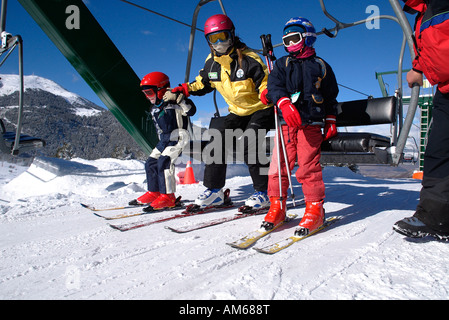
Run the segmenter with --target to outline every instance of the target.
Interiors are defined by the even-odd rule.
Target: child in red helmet
[[[284,48],[289,54],[276,61],[275,65],[268,78],[267,90],[262,95],[262,102],[272,101],[277,104],[287,125],[281,125],[282,133],[286,148],[287,160],[290,172],[298,161],[298,169],[296,173],[297,180],[301,183],[306,203],[306,209],[296,234],[305,235],[321,226],[324,220],[324,208],[325,188],[322,176],[322,169],[320,163],[321,143],[337,134],[336,125],[336,112],[338,87],[335,76],[330,66],[323,60],[317,57],[313,45],[316,39],[315,29],[308,19],[297,17],[289,20],[285,25],[283,35]],[[264,220],[263,227],[270,230],[285,219],[288,182],[285,160],[281,151],[281,160],[277,156],[277,152],[273,152],[269,173],[268,193],[271,203],[269,211]],[[279,185],[278,161],[281,162],[281,191]],[[323,135],[321,123],[325,123]]]
[[[190,137],[187,130],[188,122],[188,116],[192,116],[196,113],[196,108],[193,102],[178,94],[173,94],[167,90],[170,85],[168,76],[161,72],[153,72],[146,75],[142,80],[140,84],[142,91],[150,102],[150,110],[153,121],[159,136],[159,142],[153,150],[145,164],[148,192],[129,203],[133,205],[142,204],[149,204],[148,210],[170,208],[176,205],[176,198],[174,194],[176,186],[176,182],[174,174],[174,163],[183,150],[190,141]]]

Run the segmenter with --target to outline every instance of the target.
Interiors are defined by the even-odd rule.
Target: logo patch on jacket
[[[209,79],[212,80],[217,80],[218,78],[218,73],[216,72],[209,72],[208,75]]]

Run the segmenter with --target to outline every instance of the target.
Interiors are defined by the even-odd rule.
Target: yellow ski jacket
[[[255,112],[272,106],[273,105],[266,106],[260,100],[260,94],[267,88],[268,71],[266,66],[262,61],[258,54],[249,49],[242,50],[241,66],[238,55],[234,48],[229,55],[215,56],[209,55],[206,60],[204,68],[199,73],[195,81],[188,84],[188,90],[190,95],[202,96],[217,89],[223,97],[229,107],[229,112],[241,116],[251,115]]]

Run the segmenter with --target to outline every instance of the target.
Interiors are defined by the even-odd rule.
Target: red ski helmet
[[[152,72],[143,77],[140,84],[142,90],[148,98],[156,94],[158,99],[162,99],[167,89],[170,85],[169,77],[165,74],[161,72]]]
[[[218,14],[212,16],[206,20],[204,28],[204,33],[207,38],[208,33],[209,34],[214,33],[222,31],[230,31],[234,37],[234,32],[235,28],[233,23],[230,18],[223,14]]]

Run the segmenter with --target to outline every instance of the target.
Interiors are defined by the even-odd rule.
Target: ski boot
[[[160,196],[160,193],[158,192],[154,192],[148,191],[143,195],[139,197],[136,199],[130,201],[129,204],[130,205],[148,205],[150,204]]]
[[[170,208],[172,208],[176,206],[176,198],[173,192],[170,194],[160,194],[160,195],[157,199],[152,202],[150,206],[155,210],[160,210]]]
[[[323,225],[325,217],[325,212],[323,206],[324,200],[316,202],[306,202],[306,209],[303,218],[299,224],[299,228],[295,232],[295,236],[305,236],[316,229]]]
[[[408,237],[415,238],[423,238],[429,236],[433,237],[436,239],[444,241],[449,241],[449,234],[447,233],[440,232],[429,227],[417,218],[412,216],[412,217],[405,218],[401,220],[396,222],[393,226],[393,230],[399,233]]]
[[[272,229],[280,223],[284,221],[286,216],[286,199],[282,200],[281,201],[279,197],[270,197],[270,202],[271,202],[269,210],[266,216],[265,217],[261,227],[267,230],[271,230]]]
[[[198,196],[199,197],[195,200],[195,204],[201,208],[212,206],[218,206],[223,204],[224,202],[224,198],[225,198],[223,190],[221,188],[219,189],[208,189]]]
[[[266,191],[257,191],[245,201],[245,206],[255,208],[261,208],[266,207],[270,205],[270,199],[269,199]]]

